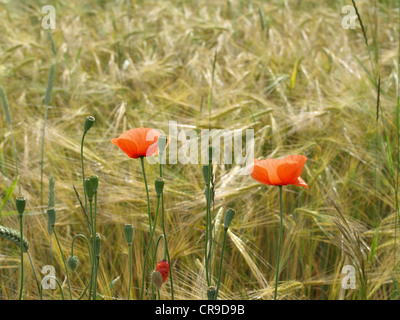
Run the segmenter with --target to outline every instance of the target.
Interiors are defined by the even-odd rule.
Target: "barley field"
[[[400,169],[399,72],[400,5],[398,1],[258,0],[157,0],[87,0],[0,0],[0,94],[0,226],[14,230],[13,235],[0,228],[0,300],[15,300],[21,293],[23,300],[62,299],[60,288],[39,291],[37,286],[46,275],[41,269],[52,265],[65,299],[89,299],[88,292],[83,293],[91,278],[91,261],[88,249],[91,235],[88,230],[82,171],[82,159],[86,177],[98,175],[97,210],[97,231],[101,236],[101,251],[97,266],[97,299],[207,299],[207,292],[220,281],[218,299],[259,300],[285,299],[304,300],[330,300],[399,299],[400,221],[398,190]],[[174,138],[169,130],[170,121],[176,122],[179,131],[199,132],[203,129],[254,130],[254,159],[276,159],[296,154],[308,157],[301,175],[309,189],[287,184],[281,188],[260,183],[248,175],[237,174],[243,166],[236,164],[213,164],[209,189],[202,163],[168,163],[162,166],[165,185],[162,194],[165,222],[163,231],[160,214],[155,228],[149,228],[148,203],[140,159],[130,158],[110,141],[129,129],[142,127],[163,130],[172,145]],[[169,277],[158,291],[151,283],[154,264],[163,259],[161,234],[167,239],[170,267]],[[154,224],[158,199],[154,182],[160,175],[159,166],[144,160],[152,218]],[[23,258],[24,272],[21,279],[20,222],[16,202],[22,196],[27,200],[23,220],[23,233],[30,246]],[[55,7],[55,29],[43,29],[44,5]],[[76,234],[84,234],[89,242],[76,238],[73,254],[80,260],[76,270],[70,269],[71,244]],[[342,21],[349,14],[341,10],[346,5],[354,9],[354,28],[343,28]],[[81,159],[81,146],[84,123],[89,115],[96,120],[85,136]],[[124,232],[125,224],[133,225],[133,244],[128,247]],[[229,207],[237,213],[228,228],[224,229],[224,216]],[[49,207],[57,214],[54,229],[49,224]],[[282,193],[282,240],[280,250],[280,189]],[[344,285],[348,275],[354,275],[355,287]],[[277,259],[280,259],[278,287],[275,291]],[[208,207],[208,193],[211,187],[214,199]],[[157,239],[161,239],[160,249],[152,254]],[[37,284],[29,257],[36,270]],[[210,236],[212,245],[206,256]]]

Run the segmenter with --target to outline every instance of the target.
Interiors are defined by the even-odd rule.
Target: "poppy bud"
[[[163,260],[159,261],[156,267],[156,270],[154,271],[158,271],[161,275],[163,280],[163,284],[168,279],[169,269],[169,263],[166,261],[168,260]]]
[[[50,235],[53,233],[53,229],[56,221],[56,212],[54,208],[52,208],[47,210],[47,217],[48,227],[48,231]]]
[[[94,193],[91,181],[89,178],[86,178],[84,182],[84,186],[86,194],[90,202],[92,201]]]
[[[151,275],[151,281],[152,281],[154,285],[156,285],[158,289],[161,289],[161,287],[163,283],[163,278],[160,272],[158,271],[153,271]]]
[[[159,152],[161,157],[164,150],[165,150],[167,143],[167,137],[164,135],[160,135],[158,139],[158,146]]]
[[[209,174],[211,178],[213,173],[212,170],[213,170],[212,167],[213,166],[205,165],[202,167],[203,177],[206,184],[207,186],[208,184],[209,178]],[[211,173],[209,173],[209,168],[211,168]]]
[[[97,233],[96,235],[95,242],[95,256],[98,257],[100,256],[101,246],[101,238],[100,234]]]
[[[79,258],[78,260],[77,256],[70,256],[67,262],[68,267],[71,271],[75,271],[77,268],[79,264]]]
[[[24,197],[17,197],[16,200],[16,207],[18,212],[20,216],[22,216],[24,212],[26,203],[26,198]]]
[[[90,182],[92,186],[93,192],[96,193],[97,193],[98,187],[98,177],[97,175],[93,175],[89,177]]]
[[[226,231],[229,227],[236,213],[233,209],[229,208],[226,211],[224,219],[224,228]]]
[[[88,116],[85,121],[84,124],[84,133],[87,133],[93,125],[95,121],[95,118],[92,116]]]
[[[129,224],[125,224],[124,228],[125,238],[128,245],[132,245],[133,239],[133,234],[134,228],[133,230],[133,225]]]
[[[162,194],[164,186],[164,179],[160,177],[155,180],[155,188],[157,196],[160,196]]]
[[[208,300],[215,300],[216,288],[213,286],[211,286],[207,288],[207,294]]]

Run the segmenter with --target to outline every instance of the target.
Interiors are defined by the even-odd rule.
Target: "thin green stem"
[[[152,223],[151,212],[150,203],[148,187],[145,170],[144,162],[144,158],[142,157],[140,157],[141,162],[142,172],[144,180],[146,192],[147,198],[148,216],[150,231],[152,227]]]
[[[20,285],[19,300],[22,300],[22,296],[24,281],[24,266],[23,251],[24,253],[23,244],[23,240],[22,242],[23,236],[23,215],[21,214],[19,215],[20,229],[20,234],[21,238],[20,245],[21,271],[20,277],[21,277],[20,281]]]
[[[129,280],[128,293],[127,300],[130,300],[131,282],[132,282],[132,251],[133,249],[132,244],[128,244],[129,258]]]
[[[169,274],[171,289],[171,299],[174,300],[174,292],[173,281],[172,266],[168,248],[168,244],[165,226],[165,217],[164,202],[163,191],[161,195],[162,209],[162,226],[164,237],[165,251],[170,268],[170,276]]]
[[[151,228],[151,232],[149,241],[146,248],[144,261],[143,264],[142,284],[141,293],[141,300],[143,300],[144,288],[146,269],[146,264],[148,256],[152,242],[154,233],[156,228],[159,210],[160,198],[160,196],[158,196],[157,199],[157,205],[156,214],[153,227]],[[153,256],[154,252],[154,250],[152,253]]]
[[[65,300],[63,292],[61,285],[59,281],[56,277],[49,275],[47,276],[46,276],[42,279],[45,280],[46,278],[50,278],[55,280],[60,290],[62,298],[62,300]],[[43,282],[45,281],[42,281],[40,292],[40,300],[44,300],[42,299],[43,297],[42,298],[43,289]]]
[[[219,272],[218,281],[215,294],[215,300],[219,299],[218,298],[218,296],[220,285],[222,272],[223,258],[225,249],[227,233],[228,229],[227,228],[225,229],[224,227],[224,234],[222,248],[221,256],[220,261]]]
[[[92,253],[91,268],[90,279],[89,296],[89,300],[90,300],[92,296],[93,282],[94,276],[95,258],[94,260],[95,254],[95,230],[93,216],[93,208],[92,201],[89,200],[90,215],[92,228],[91,241],[91,249]]]
[[[281,248],[282,244],[283,232],[283,217],[282,198],[282,186],[279,186],[280,204],[280,226],[279,243],[277,257],[276,270],[275,285],[274,300],[278,299],[277,298],[278,288],[278,283],[280,263]]]
[[[35,268],[31,257],[29,252],[27,252],[27,255],[29,259],[30,263],[34,276],[37,286],[39,294],[40,296],[40,286],[37,276]]]
[[[95,259],[95,272],[94,283],[94,287],[93,300],[97,300],[97,280],[99,264],[99,259],[100,259],[98,255]]]
[[[81,145],[81,158],[82,176],[83,186],[85,202],[85,209],[87,213],[87,197],[85,187],[85,179],[84,164],[83,151],[84,139],[86,135],[86,132],[84,132],[82,136]]]
[[[207,190],[207,198],[206,205],[207,203],[206,214],[206,235],[205,242],[206,240],[205,251],[205,260],[206,272],[207,286],[211,286],[212,275],[211,264],[212,241],[212,229],[211,206],[211,181],[212,161],[212,157],[209,157],[208,171]]]
[[[156,244],[154,252],[152,258],[152,270],[156,269],[155,268],[155,260],[159,245],[161,238],[164,240],[164,260],[166,259],[165,244],[165,239],[164,234],[161,234],[158,238]],[[158,298],[160,301],[160,291],[157,287]],[[152,293],[153,295],[153,299],[155,299],[154,293]]]
[[[57,243],[58,246],[62,257],[63,262],[66,272],[67,281],[69,290],[70,298],[71,301],[72,299],[72,295],[70,282],[69,278],[69,274],[65,259],[60,243],[55,229],[53,225],[53,230]]]
[[[89,259],[91,264],[92,262],[92,260],[91,249],[89,241],[85,235],[81,234],[76,234],[78,235],[75,235],[72,241],[71,250],[71,256],[73,256],[73,252],[75,241],[80,237],[82,237],[85,241],[86,242],[89,254]],[[81,300],[83,296],[84,296],[88,288],[90,283],[90,278],[84,290],[81,295],[78,299],[79,300]]]

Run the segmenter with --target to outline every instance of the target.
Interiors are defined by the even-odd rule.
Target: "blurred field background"
[[[133,223],[135,230],[132,298],[138,299],[145,245],[148,234],[146,197],[139,161],[130,159],[109,141],[127,129],[144,126],[168,130],[168,120],[178,121],[179,128],[208,128],[209,117],[206,103],[211,84],[212,64],[216,52],[217,56],[212,94],[211,127],[227,129],[255,129],[255,158],[275,158],[297,153],[309,157],[302,175],[310,190],[290,186],[284,188],[284,234],[279,299],[399,299],[397,263],[400,259],[396,227],[396,188],[398,161],[398,126],[396,122],[399,40],[399,6],[397,1],[356,1],[370,45],[370,60],[358,20],[354,31],[342,29],[342,7],[352,1],[247,1],[243,0],[183,1],[62,1],[0,0],[0,82],[8,97],[19,166],[21,194],[27,198],[25,234],[31,244],[30,251],[38,272],[51,261],[45,209],[50,174],[54,175],[56,182],[57,229],[65,255],[69,257],[72,238],[77,233],[87,233],[85,220],[74,192],[73,184],[82,196],[80,153],[81,134],[86,116],[93,115],[97,121],[85,139],[86,175],[99,175],[99,231],[102,236],[102,254],[99,273],[99,290],[105,299],[126,299],[128,284],[128,251],[123,232],[124,223]],[[235,165],[216,165],[215,201],[213,210],[216,226],[216,259],[219,259],[222,234],[220,224],[227,206],[238,212],[228,235],[220,294],[221,299],[272,299],[279,228],[279,188],[260,185],[249,176],[239,176]],[[165,165],[165,199],[169,248],[173,265],[175,295],[177,299],[206,299],[206,283],[203,265],[205,212],[204,183],[201,165]],[[16,299],[18,295],[19,251],[17,247],[0,239],[0,299]],[[0,153],[0,182],[2,200],[17,174],[9,127],[1,108]],[[78,242],[74,251],[82,263],[71,276],[74,298],[79,296],[89,276],[87,251],[84,242]],[[44,102],[49,70],[55,64],[54,88],[47,115],[43,175],[44,204],[41,208],[41,146],[45,107]],[[53,48],[47,31],[41,28],[42,8],[46,4],[55,5],[57,14]],[[12,197],[3,208],[1,224],[18,230],[18,219],[14,204],[18,191],[16,186]],[[342,290],[343,265],[355,265],[357,273],[357,289]],[[25,299],[38,299],[37,289],[27,258]],[[153,212],[155,207],[154,179],[158,176],[158,166],[146,164]],[[65,281],[65,271],[55,241],[53,263],[60,281]],[[376,67],[381,78],[379,118],[377,122],[377,87],[373,72]],[[44,299],[59,299],[59,291],[46,290]],[[161,298],[170,299],[170,289],[168,281],[161,291]]]

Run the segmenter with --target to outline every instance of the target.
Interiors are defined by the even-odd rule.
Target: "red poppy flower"
[[[253,170],[251,174],[252,178],[261,183],[269,185],[281,186],[284,185],[292,185],[304,187],[308,190],[308,185],[300,176],[307,158],[302,155],[292,155],[281,159],[271,159],[261,160],[255,159],[254,162]]]
[[[159,272],[162,275],[163,281],[164,284],[167,281],[169,272],[169,262],[168,264],[167,260],[160,260],[157,265],[155,270]]]
[[[135,128],[127,131],[123,133],[117,138],[112,139],[111,142],[116,145],[131,158],[147,157],[158,154],[158,144],[157,142],[160,135],[161,135],[159,131],[151,128]]]

